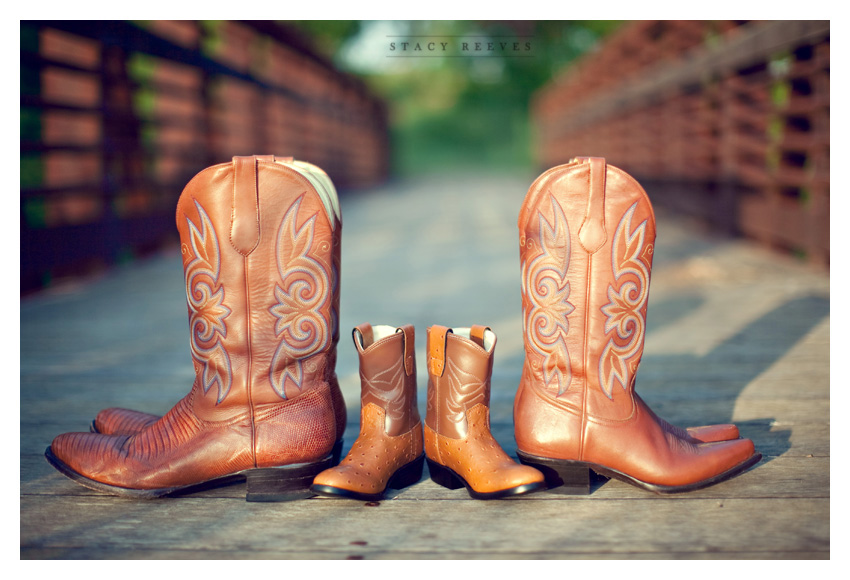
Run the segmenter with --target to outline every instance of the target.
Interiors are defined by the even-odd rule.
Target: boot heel
[[[565,495],[589,495],[594,475],[589,467],[581,462],[550,459],[527,455],[519,451],[517,455],[521,463],[535,468],[542,472],[550,492]]]
[[[417,483],[421,479],[424,468],[425,456],[424,454],[399,469],[391,478],[387,485],[387,489],[401,489]]]
[[[458,489],[465,486],[463,483],[458,477],[445,467],[427,458],[427,462],[430,474],[430,478],[436,483],[451,490]]]
[[[333,459],[330,455],[320,462],[270,468],[260,468],[246,471],[246,502],[278,502],[309,498],[315,495],[310,489],[314,478],[324,470],[333,466]]]

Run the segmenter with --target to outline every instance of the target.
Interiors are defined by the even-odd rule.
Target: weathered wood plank
[[[320,499],[269,505],[255,504],[214,498],[132,502],[96,497],[25,497],[21,500],[31,525],[21,529],[21,547],[133,550],[138,546],[154,549],[216,550],[220,548],[297,553],[328,551],[343,557],[352,553],[352,545],[357,545],[357,552],[367,558],[370,553],[407,552],[429,558],[449,546],[452,553],[496,553],[506,549],[518,553],[596,553],[627,554],[633,552],[664,554],[672,553],[799,552],[824,552],[829,542],[829,501],[825,499],[686,499],[674,501],[595,500],[545,501],[510,500],[489,502],[433,500],[429,501],[384,501],[375,506],[355,501]],[[169,526],[147,524],[151,521],[169,522]]]
[[[45,559],[114,560],[161,560],[166,559],[189,560],[347,560],[422,560],[426,559],[455,560],[658,560],[824,560],[831,558],[829,551],[781,551],[759,552],[751,551],[729,552],[671,552],[666,554],[657,552],[571,552],[568,547],[561,550],[541,551],[532,553],[509,550],[462,552],[447,548],[431,554],[393,550],[365,552],[359,545],[353,545],[349,551],[315,551],[294,552],[249,550],[219,550],[119,549],[65,548],[21,548],[21,560]]]

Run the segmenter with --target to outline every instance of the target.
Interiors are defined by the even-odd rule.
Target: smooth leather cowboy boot
[[[352,498],[367,501],[381,500],[389,488],[400,489],[417,482],[421,479],[424,464],[423,429],[417,406],[416,373],[414,346],[415,335],[413,325],[398,327],[363,324],[354,329],[353,336],[360,362],[361,390],[361,413],[360,434],[345,459],[337,466],[320,473],[313,482],[312,491],[324,496]]]
[[[493,499],[529,493],[545,489],[544,476],[535,469],[519,465],[508,456],[493,437],[490,428],[490,385],[496,336],[489,328],[482,326],[452,329],[435,325],[428,329],[427,342],[428,364],[428,383],[425,433],[425,448],[431,479],[444,487],[455,489],[465,486],[472,498],[479,499]]]
[[[246,479],[248,501],[272,501],[311,496],[309,486],[316,474],[332,465],[339,452],[346,419],[345,407],[335,374],[338,327],[341,218],[336,193],[329,179],[316,166],[270,156],[238,157],[200,172],[184,189],[177,206],[177,224],[181,240],[190,325],[190,347],[196,378],[188,395],[156,421],[116,421],[110,426],[139,429],[131,434],[71,433],[58,436],[46,451],[47,460],[62,473],[86,487],[119,495],[146,499]]]
[[[543,173],[530,188],[519,215],[523,316],[526,359],[514,406],[515,433],[520,461],[544,471],[550,488],[564,485],[566,493],[590,493],[590,470],[659,493],[688,491],[717,483],[744,471],[760,459],[749,439],[738,439],[735,426],[711,426],[687,431],[670,425],[656,416],[635,392],[635,377],[643,349],[650,274],[655,235],[655,218],[647,195],[633,178],[599,158],[581,158]],[[729,435],[730,440],[703,443],[694,436],[705,432]]]

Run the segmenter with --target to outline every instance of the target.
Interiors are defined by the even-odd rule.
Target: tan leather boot
[[[649,282],[655,235],[655,219],[648,197],[633,178],[599,158],[583,158],[547,171],[530,187],[519,216],[524,327],[526,360],[514,407],[515,433],[520,460],[545,472],[550,487],[565,486],[568,493],[589,493],[591,470],[658,493],[689,491],[728,479],[755,464],[761,458],[748,438],[700,444],[692,435],[659,419],[635,393],[635,377],[643,350]]]
[[[316,476],[311,489],[322,496],[352,498],[367,501],[381,500],[389,488],[400,489],[421,480],[425,457],[423,449],[423,429],[417,406],[415,355],[414,350],[415,333],[412,325],[397,327],[362,324],[353,330],[354,343],[359,355],[361,383],[361,421],[360,434],[345,459],[337,466],[329,469]]]
[[[516,464],[503,450],[491,434],[489,409],[491,377],[496,336],[489,328],[482,326],[452,329],[435,325],[428,329],[427,344],[429,381],[428,386],[425,432],[425,448],[431,479],[444,487],[455,490],[465,485],[471,497],[478,499],[493,499],[528,493],[545,489],[544,478],[538,470]]]
[[[333,464],[335,451],[338,455],[347,414],[335,374],[338,317],[341,219],[336,194],[330,181],[318,168],[288,159],[243,156],[202,171],[186,186],[177,206],[177,224],[181,239],[191,333],[190,348],[196,375],[191,391],[164,416],[152,422],[131,423],[133,434],[71,433],[58,436],[46,451],[48,462],[81,485],[114,494],[142,498],[158,497],[210,485],[247,479],[247,500],[268,501],[310,496],[312,477]]]

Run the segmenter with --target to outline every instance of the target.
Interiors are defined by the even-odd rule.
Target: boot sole
[[[312,485],[310,489],[316,494],[327,497],[355,499],[365,501],[377,501],[382,500],[389,489],[402,489],[418,482],[421,480],[424,467],[425,453],[413,461],[403,466],[394,472],[383,491],[372,494],[358,492],[339,487],[317,484]]]
[[[750,468],[761,460],[761,453],[756,453],[748,459],[724,472],[708,479],[680,486],[666,486],[645,482],[620,471],[594,463],[570,460],[562,460],[535,456],[518,451],[517,455],[521,463],[535,468],[542,472],[551,491],[566,495],[590,495],[593,474],[606,478],[618,480],[660,495],[689,492],[707,487],[729,479]]]
[[[342,447],[342,439],[335,444],[332,453],[318,462],[294,464],[285,466],[268,468],[254,468],[196,483],[181,486],[153,489],[133,489],[110,485],[89,478],[77,472],[57,457],[52,451],[51,447],[47,447],[45,454],[47,461],[62,474],[84,487],[113,495],[138,499],[154,499],[171,496],[183,495],[239,483],[246,482],[246,502],[278,502],[309,498],[315,495],[310,489],[313,478],[322,471],[338,463]]]
[[[429,469],[431,479],[436,483],[451,490],[458,489],[465,487],[471,497],[475,499],[486,500],[503,498],[526,494],[544,490],[546,489],[546,484],[542,482],[526,484],[506,489],[493,492],[477,492],[472,487],[464,478],[451,469],[427,458],[427,462]]]

